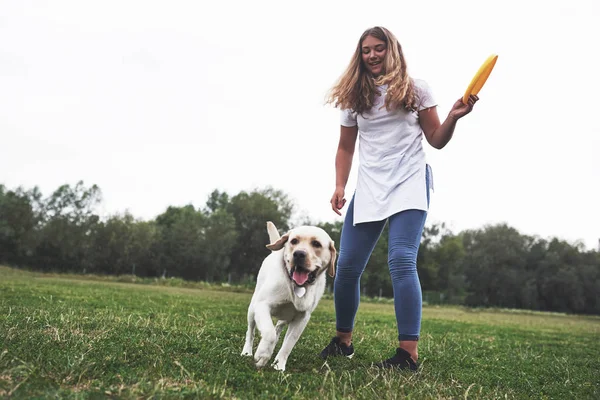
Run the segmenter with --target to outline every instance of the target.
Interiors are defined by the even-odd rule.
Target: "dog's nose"
[[[298,260],[299,261],[303,261],[306,257],[306,252],[302,250],[295,250],[293,254],[294,259]]]

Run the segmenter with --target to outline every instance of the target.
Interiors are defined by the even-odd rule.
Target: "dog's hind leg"
[[[248,326],[246,334],[245,343],[241,355],[244,356],[252,356],[253,344],[254,340],[255,328],[254,312],[249,308],[247,316]]]
[[[288,323],[288,321],[280,320],[279,320],[276,325],[275,327],[276,333],[276,343],[278,343],[280,338],[281,333],[283,329]]]

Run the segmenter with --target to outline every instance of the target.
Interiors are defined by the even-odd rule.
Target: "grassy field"
[[[392,305],[363,302],[360,307],[355,334],[356,355],[352,360],[333,359],[325,363],[316,355],[330,339],[334,329],[334,305],[328,298],[322,301],[290,357],[285,374],[270,369],[256,370],[250,359],[240,356],[246,328],[246,310],[251,294],[206,288],[196,289],[77,279],[71,276],[33,274],[0,267],[0,397],[23,398],[176,398],[309,399],[480,398],[600,399],[600,318],[499,310],[472,310],[455,307],[424,307],[420,348],[422,368],[417,374],[375,370],[370,364],[390,355],[395,347],[396,328]]]

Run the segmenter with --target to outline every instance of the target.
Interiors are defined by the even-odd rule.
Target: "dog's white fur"
[[[261,338],[254,357],[257,367],[264,367],[270,359],[284,327],[288,323],[288,328],[281,347],[273,363],[274,368],[281,371],[285,370],[288,357],[305,328],[312,313],[323,295],[326,284],[325,270],[327,266],[331,277],[335,275],[336,248],[333,241],[323,229],[313,226],[302,226],[293,229],[281,237],[273,223],[269,221],[266,226],[271,243],[266,247],[273,251],[264,259],[258,274],[256,287],[248,309],[248,328],[242,355],[252,356],[255,328],[259,330]],[[297,284],[298,277],[293,270],[299,270],[304,276],[314,277],[301,285]],[[273,316],[278,320],[276,326],[273,325]]]

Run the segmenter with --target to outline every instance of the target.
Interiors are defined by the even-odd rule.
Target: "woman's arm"
[[[462,98],[456,101],[444,122],[440,123],[436,107],[427,108],[419,112],[419,119],[420,125],[429,144],[437,149],[442,149],[451,139],[455,129],[458,120],[472,111],[474,104],[480,99],[475,95],[471,95],[467,104],[462,103]]]
[[[339,143],[335,161],[336,175],[336,187],[340,187],[345,188],[350,172],[358,131],[357,126],[349,127],[341,126]]]
[[[340,215],[341,215],[340,209],[344,206],[346,201],[344,197],[345,193],[345,187],[348,180],[353,158],[358,131],[358,126],[350,127],[341,126],[339,142],[335,160],[336,180],[336,187],[330,202],[332,206],[333,211]]]

